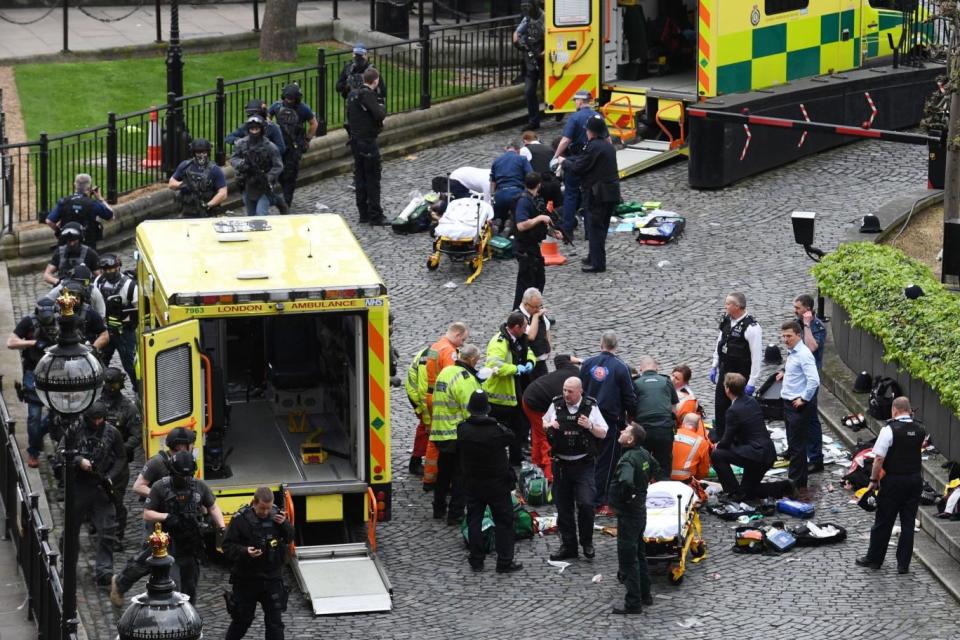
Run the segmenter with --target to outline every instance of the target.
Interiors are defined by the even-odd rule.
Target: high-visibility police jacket
[[[679,429],[674,437],[671,480],[680,481],[686,481],[692,478],[701,479],[706,478],[709,473],[710,465],[710,443],[704,436],[688,428],[684,427]]]
[[[437,377],[433,395],[433,408],[430,440],[436,442],[457,440],[457,426],[469,417],[467,406],[471,395],[482,387],[475,371],[468,365],[458,360],[455,364],[445,368]]]
[[[488,343],[486,354],[486,365],[495,371],[482,385],[488,395],[490,403],[503,406],[518,406],[518,401],[516,372],[518,365],[529,363],[533,366],[536,362],[536,358],[532,351],[527,345],[526,335],[522,335],[512,341],[504,326]]]
[[[428,390],[426,364],[429,347],[425,347],[414,356],[408,368],[405,386],[408,399],[420,420],[425,426],[429,426],[431,417],[426,402],[427,388]]]

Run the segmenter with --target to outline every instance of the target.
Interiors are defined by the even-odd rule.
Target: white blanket
[[[680,496],[681,512],[680,519],[682,527],[686,525],[688,513],[693,506],[695,495],[693,489],[685,483],[673,481],[662,481],[651,484],[648,489],[646,501],[647,511],[647,518],[644,538],[658,538],[667,539],[679,537],[683,532],[678,530],[678,496]]]
[[[435,232],[435,236],[458,240],[469,240],[478,238],[478,230],[482,230],[485,224],[493,219],[494,214],[491,205],[476,198],[463,198],[454,200],[449,203],[443,216],[439,222]]]

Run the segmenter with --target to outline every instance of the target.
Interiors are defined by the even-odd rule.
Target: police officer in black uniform
[[[144,506],[143,519],[147,523],[161,522],[164,530],[171,536],[171,552],[176,561],[172,574],[180,592],[190,597],[192,603],[196,603],[196,589],[199,576],[199,556],[203,553],[204,513],[208,513],[218,531],[224,528],[223,516],[212,492],[203,480],[194,478],[198,466],[191,452],[177,452],[170,461],[171,474],[155,483],[151,489]]]
[[[524,183],[525,188],[517,200],[513,209],[514,223],[516,230],[514,238],[514,253],[518,262],[518,270],[513,308],[517,309],[520,305],[525,291],[532,286],[542,292],[545,288],[545,263],[539,245],[547,236],[550,230],[551,220],[543,208],[543,201],[537,197],[541,183],[540,173],[530,172],[525,176]],[[554,235],[560,235],[555,230]]]
[[[746,313],[746,296],[740,292],[733,292],[725,297],[725,314],[720,323],[716,349],[713,355],[712,367],[709,374],[711,382],[716,383],[714,409],[715,413],[714,428],[710,430],[709,438],[717,443],[723,436],[725,425],[725,414],[731,403],[725,392],[723,381],[726,373],[739,373],[748,381],[744,391],[748,397],[753,395],[756,378],[759,374],[763,348],[761,327],[752,316]]]
[[[278,180],[284,166],[278,149],[264,136],[265,122],[259,115],[249,117],[246,123],[248,135],[237,142],[230,160],[241,184],[243,200],[247,215],[268,215],[270,206],[277,206],[281,214],[287,213],[287,209]]]
[[[64,279],[69,276],[78,265],[85,265],[93,272],[99,270],[99,257],[96,251],[87,245],[82,243],[83,233],[80,223],[72,222],[65,225],[60,232],[61,244],[56,248],[43,274],[43,280],[52,286],[56,286]]]
[[[103,363],[102,351],[109,342],[109,334],[105,320],[90,304],[91,300],[92,283],[89,279],[90,273],[83,265],[74,270],[75,276],[62,282],[62,293],[71,295],[77,299],[78,303],[73,310],[76,317],[76,329],[80,336],[81,341],[93,347],[97,356]]]
[[[65,505],[75,510],[78,520],[90,518],[97,532],[97,548],[95,564],[96,583],[101,586],[110,585],[113,572],[113,557],[117,523],[117,504],[122,502],[122,494],[125,489],[124,476],[128,473],[126,457],[121,436],[117,429],[106,423],[107,410],[104,404],[98,401],[85,411],[80,425],[69,427],[76,430],[77,454],[73,460],[77,467],[74,505]],[[57,449],[62,459],[65,448],[65,438]]]
[[[528,113],[528,121],[523,128],[532,130],[540,128],[540,103],[538,99],[538,87],[542,85],[544,76],[543,70],[545,33],[544,24],[544,15],[534,0],[522,0],[521,5],[521,12],[524,18],[513,34],[513,44],[523,52],[525,68],[525,95]]]
[[[283,170],[279,177],[284,203],[289,207],[292,203],[302,155],[308,150],[310,142],[316,134],[319,123],[312,109],[302,101],[302,93],[297,83],[290,83],[282,89],[281,99],[270,106],[268,113],[281,129],[285,147],[282,153]],[[281,209],[281,214],[286,212]]]
[[[98,187],[93,187],[91,175],[86,174],[78,174],[75,179],[74,186],[74,193],[58,201],[46,218],[46,222],[59,238],[66,225],[72,222],[78,223],[82,228],[84,243],[92,249],[96,251],[97,242],[102,236],[102,226],[98,219],[110,219],[114,218],[114,212],[101,195]]]
[[[606,256],[605,247],[610,221],[616,206],[620,201],[619,176],[614,146],[606,139],[606,128],[602,116],[596,115],[588,118],[585,126],[587,141],[582,152],[564,161],[563,170],[568,171],[579,178],[583,206],[588,212],[588,225],[589,257],[581,271],[588,273],[603,273],[606,269]]]
[[[543,418],[543,423],[551,449],[554,479],[553,494],[557,508],[561,547],[549,557],[555,561],[578,558],[578,532],[585,558],[592,559],[595,555],[593,536],[595,489],[595,461],[599,443],[606,435],[608,428],[594,398],[584,396],[582,384],[578,377],[572,376],[564,382],[562,395],[555,398]]]
[[[249,628],[256,614],[256,605],[259,601],[264,613],[265,640],[284,640],[284,625],[281,614],[287,609],[287,591],[281,576],[281,570],[287,559],[288,544],[294,539],[294,529],[287,519],[287,514],[275,506],[273,493],[269,487],[257,487],[251,504],[240,509],[233,517],[223,542],[223,552],[233,564],[230,580],[233,586],[232,593],[225,595],[232,620],[226,632],[225,640],[241,640]]]
[[[894,399],[891,411],[892,418],[881,430],[873,447],[874,458],[868,490],[873,491],[879,487],[876,502],[875,522],[871,529],[869,547],[866,555],[855,560],[857,565],[877,570],[882,566],[896,519],[900,518],[901,532],[898,540],[896,553],[898,574],[908,574],[913,549],[915,522],[923,485],[922,470],[922,446],[927,433],[913,418],[909,398],[901,396]],[[881,469],[885,474],[880,480]]]
[[[123,439],[128,463],[133,460],[136,450],[141,447],[141,430],[142,424],[141,413],[135,402],[126,397],[122,391],[125,385],[125,375],[119,368],[109,367],[104,370],[104,381],[99,400],[107,406],[107,422],[118,429]]]
[[[204,138],[195,138],[190,145],[190,151],[193,157],[180,163],[172,175],[168,183],[169,188],[178,192],[181,213],[184,218],[210,217],[217,206],[227,198],[227,185],[222,169],[210,160],[212,144]]]
[[[121,271],[122,262],[116,254],[104,254],[100,259],[101,274],[94,279],[93,285],[103,298],[104,302],[109,340],[102,350],[104,364],[109,364],[113,357],[114,352],[119,352],[122,365],[135,389],[137,388],[135,362],[136,357],[137,305],[138,288],[135,280]]]
[[[363,84],[360,88],[352,90],[348,96],[346,106],[347,128],[354,160],[354,179],[356,191],[356,200],[359,216],[357,221],[377,226],[383,226],[389,224],[383,213],[380,202],[381,158],[377,138],[382,128],[386,113],[385,104],[376,92],[380,81],[379,71],[369,66],[363,73]]]

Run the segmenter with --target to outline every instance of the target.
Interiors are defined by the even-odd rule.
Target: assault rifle
[[[545,212],[550,218],[552,222],[548,227],[551,231],[559,232],[564,243],[564,244],[571,245],[573,244],[573,239],[563,228],[559,212],[554,210],[553,203],[548,201],[545,208]]]

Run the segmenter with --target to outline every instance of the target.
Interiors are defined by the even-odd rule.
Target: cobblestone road
[[[654,578],[656,604],[642,616],[625,620],[608,615],[610,605],[623,597],[616,579],[615,540],[599,535],[596,560],[578,561],[561,575],[544,561],[559,540],[554,536],[519,542],[517,556],[526,570],[506,578],[489,571],[478,575],[469,571],[458,533],[430,519],[428,497],[405,471],[414,423],[401,391],[393,390],[394,520],[379,529],[380,554],[395,588],[393,613],[314,620],[305,602],[291,597],[287,637],[465,638],[550,636],[568,638],[750,638],[793,637],[956,638],[956,603],[918,562],[908,576],[897,576],[890,566],[875,574],[855,567],[852,560],[865,550],[870,517],[848,503],[832,469],[818,479],[818,520],[840,523],[850,531],[847,543],[823,549],[796,550],[779,557],[745,557],[731,553],[732,527],[707,514],[703,517],[709,557],[691,568],[681,586],[670,586],[662,572]],[[645,352],[657,356],[665,370],[684,361],[695,370],[694,390],[713,398],[706,374],[724,293],[744,290],[750,310],[764,327],[770,343],[797,293],[811,291],[810,264],[793,241],[788,214],[795,209],[817,211],[817,246],[831,250],[851,221],[907,190],[919,188],[925,183],[925,154],[911,147],[867,142],[811,158],[720,191],[693,191],[686,186],[686,165],[681,163],[630,179],[622,185],[626,200],[661,200],[664,207],[687,216],[687,233],[679,245],[640,248],[627,233],[609,238],[608,272],[597,277],[580,273],[578,259],[563,267],[548,268],[545,301],[556,328],[557,350],[585,356],[595,352],[601,331],[615,327],[621,335],[621,355],[632,364]],[[482,348],[510,309],[516,270],[514,262],[491,262],[473,285],[464,285],[465,269],[447,262],[431,274],[424,267],[430,244],[425,235],[399,237],[387,230],[362,227],[356,233],[385,278],[398,319],[395,338],[406,362],[419,346],[434,340],[451,320],[465,318]],[[498,132],[385,163],[383,202],[389,214],[400,211],[411,188],[429,188],[429,178],[463,165],[487,166],[509,134]],[[298,191],[295,207],[307,213],[320,204],[356,218],[348,177],[334,177]],[[82,568],[81,615],[96,639],[111,637],[115,614],[104,595],[93,587],[91,565]],[[207,637],[222,637],[227,621],[219,595],[226,575],[219,567],[205,566],[198,607],[205,617]],[[19,310],[29,309],[40,289],[38,277],[14,278],[14,298]],[[137,530],[135,508],[129,529],[132,540]],[[262,626],[255,626],[247,637],[262,637]],[[559,134],[552,122],[543,138]]]

